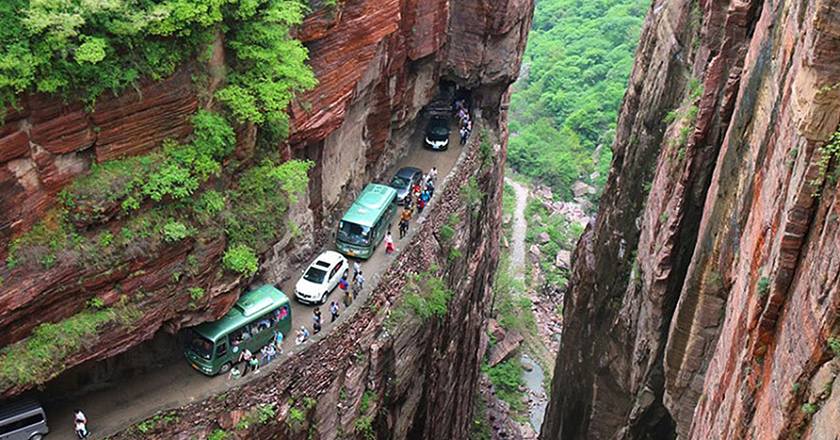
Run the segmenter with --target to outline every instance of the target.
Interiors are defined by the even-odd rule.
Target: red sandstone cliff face
[[[491,115],[501,107],[507,86],[517,77],[533,6],[529,0],[422,2],[410,0],[354,0],[315,10],[297,33],[310,50],[310,63],[320,84],[291,105],[292,133],[280,149],[285,158],[308,158],[315,163],[306,197],[290,214],[305,239],[292,243],[288,233],[263,256],[260,281],[273,282],[288,276],[286,268],[308,254],[323,238],[324,226],[347,201],[339,196],[357,191],[364,183],[378,177],[401,154],[416,115],[433,96],[442,77],[476,89],[475,105]],[[150,337],[161,328],[171,331],[221,316],[249,281],[221,270],[219,261],[227,243],[216,235],[200,236],[173,246],[165,244],[130,255],[109,256],[108,265],[80,267],[70,255],[60,256],[53,267],[0,267],[0,346],[22,340],[40,323],[56,322],[80,312],[90,298],[102,298],[107,305],[126,293],[143,316],[131,326],[115,326],[102,331],[92,347],[62,361],[61,369],[113,356]],[[20,110],[10,109],[0,130],[0,257],[5,258],[10,243],[40,220],[56,203],[57,193],[74,179],[87,173],[92,164],[127,155],[142,155],[157,147],[164,138],[183,138],[190,133],[189,117],[201,104],[202,90],[191,75],[205,72],[209,66],[193,65],[158,83],[146,83],[118,97],[102,97],[92,110],[64,104],[43,96],[25,97]],[[257,135],[253,127],[238,127],[235,158],[248,167]],[[98,221],[84,226],[90,239],[103,230],[119,230],[124,220],[114,215],[119,204],[115,202]],[[208,293],[200,304],[192,304],[186,288],[191,285],[205,286]],[[2,396],[20,392],[22,387],[3,384]],[[207,185],[225,186],[229,177],[224,175]],[[218,51],[213,58],[218,63],[224,56]],[[189,264],[188,254],[197,258]]]
[[[761,1],[654,2],[646,21],[613,146],[614,160],[596,221],[588,228],[576,250],[571,291],[565,301],[565,329],[542,438],[697,438],[835,438],[838,431],[837,355],[828,348],[827,340],[838,332],[838,244],[836,157],[830,159],[827,173],[819,167],[826,143],[840,122],[840,1],[824,0],[808,2]]]

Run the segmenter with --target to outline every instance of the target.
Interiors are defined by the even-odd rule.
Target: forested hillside
[[[512,94],[510,126],[509,163],[517,172],[542,180],[564,198],[570,198],[570,185],[581,176],[588,182],[593,171],[600,172],[593,184],[601,190],[611,158],[609,147],[613,136],[618,109],[625,90],[639,33],[648,2],[643,0],[539,0],[536,4],[533,24],[525,56],[524,71]],[[599,144],[603,145],[596,162],[594,153]]]

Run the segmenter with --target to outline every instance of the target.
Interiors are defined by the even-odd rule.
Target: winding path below
[[[527,203],[528,189],[523,185],[506,176],[504,179],[505,183],[510,185],[515,189],[516,200],[513,218],[512,241],[512,246],[510,262],[510,269],[517,280],[524,280],[525,256],[525,237],[527,229],[527,223],[525,217],[525,211]]]

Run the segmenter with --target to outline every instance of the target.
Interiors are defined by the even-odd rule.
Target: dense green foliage
[[[209,47],[217,30],[225,33],[225,42],[232,57],[228,84],[218,92],[219,99],[228,105],[238,121],[281,121],[285,119],[283,111],[292,98],[294,91],[312,87],[316,81],[304,63],[308,55],[302,44],[289,36],[290,27],[302,22],[305,6],[297,0],[8,0],[0,4],[0,108],[15,101],[18,94],[30,91],[59,94],[68,100],[81,100],[91,103],[104,91],[117,92],[144,76],[159,79],[173,73],[178,66],[190,60],[207,56]]]
[[[132,306],[123,301],[109,308],[97,308],[87,309],[69,318],[57,323],[44,323],[35,328],[31,336],[23,341],[4,347],[0,353],[0,382],[16,384],[41,384],[57,375],[68,357],[86,348],[95,338],[102,326],[113,323],[129,325],[140,316],[139,312]]]
[[[511,409],[517,412],[521,412],[525,410],[525,406],[522,402],[522,394],[519,390],[520,387],[525,385],[522,375],[522,368],[517,357],[512,358],[502,362],[492,367],[485,367],[485,371],[488,375],[495,388],[496,395],[502,400],[510,404]]]
[[[619,106],[624,94],[642,21],[649,2],[641,0],[538,0],[524,61],[529,66],[527,74],[515,85],[511,105],[511,135],[508,158],[512,167],[521,173],[548,183],[562,196],[569,197],[571,182],[594,171],[599,171],[600,177],[594,183],[598,188],[602,188],[611,157],[609,148],[614,132]],[[603,144],[596,168],[592,156],[598,144]]]

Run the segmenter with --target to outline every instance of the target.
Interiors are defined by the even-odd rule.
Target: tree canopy
[[[648,2],[641,0],[536,0],[535,14],[524,61],[526,67],[512,94],[509,151],[508,161],[516,171],[547,183],[563,196],[569,196],[571,184],[581,176],[586,180],[591,172],[599,170],[600,176],[594,184],[600,188],[603,184],[611,157],[609,147],[614,133],[618,110],[625,91],[641,26]],[[593,155],[598,145],[603,145],[596,168]]]

